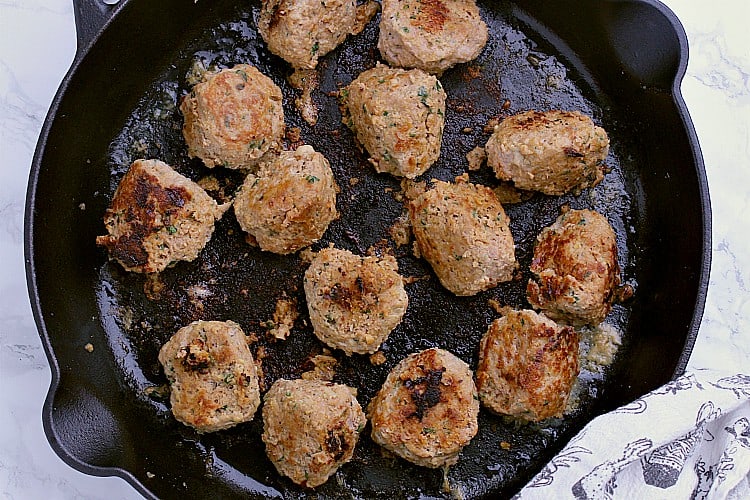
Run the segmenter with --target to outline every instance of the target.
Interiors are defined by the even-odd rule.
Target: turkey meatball
[[[481,16],[474,0],[383,0],[378,47],[383,58],[391,65],[410,68],[418,68],[430,73],[439,74],[456,64],[471,61],[477,57],[488,40],[488,29]]]
[[[466,363],[448,351],[434,348],[409,355],[398,364],[388,375],[382,387],[368,407],[368,414],[372,427],[372,440],[406,460],[421,466],[436,468],[456,464],[461,450],[477,434],[479,402],[471,371]]]
[[[129,271],[143,273],[159,273],[174,261],[193,261],[213,235],[215,221],[221,218],[228,205],[219,205],[196,183],[178,173],[168,165],[158,160],[136,160],[119,183],[111,203],[105,214],[104,221],[108,235],[96,237],[96,243],[108,249],[111,257]]]
[[[480,343],[479,362],[476,373],[476,383],[481,404],[495,413],[533,421],[538,421],[551,417],[561,417],[566,407],[570,392],[579,372],[578,351],[578,336],[571,326],[560,326],[545,316],[530,310],[509,310],[503,317],[493,321]]]
[[[346,250],[331,248],[322,249],[312,261],[304,276],[304,287],[311,322],[316,336],[329,346],[343,350],[347,355],[375,353],[393,329],[400,323],[408,305],[408,299],[395,257],[388,255],[383,257],[369,256],[361,257]]]
[[[534,275],[527,285],[527,297],[532,306],[556,321],[576,326],[585,324],[594,325],[601,323],[609,312],[620,282],[620,271],[617,259],[617,249],[615,233],[605,217],[593,210],[568,210],[559,217],[552,226],[544,229],[538,237],[530,269]]]
[[[369,153],[371,162],[377,171],[411,179],[425,172],[439,158],[445,118],[445,105],[446,95],[440,82],[434,77],[420,70],[407,70],[392,68],[378,64],[375,68],[362,72],[343,92],[347,116],[344,121],[355,132],[357,139]]]
[[[316,67],[318,59],[334,49],[354,30],[357,23],[357,8],[355,0],[268,0],[263,2],[258,23],[258,28],[270,51],[284,59],[297,69],[312,69]]]
[[[264,429],[262,436],[267,455],[278,471],[300,485],[312,488],[323,484],[342,465],[351,459],[361,431],[366,426],[366,418],[356,398],[356,390],[346,386],[318,380],[288,380],[280,379],[275,382],[264,397],[263,415]]]
[[[203,82],[197,84],[181,103],[180,108],[184,116],[183,134],[191,157],[199,157],[208,167],[223,166],[234,169],[252,169],[267,152],[278,150],[285,130],[281,90],[272,80],[250,65],[241,64],[215,73],[208,73]]]
[[[161,349],[158,356],[171,387],[170,399],[173,413],[177,420],[203,433],[222,430],[253,419],[260,402],[259,384],[254,360],[248,346],[246,337],[239,325],[231,321],[195,321],[179,330]]]
[[[516,188],[540,192],[549,195],[560,195],[594,186],[603,179],[602,163],[608,155],[609,141],[606,131],[595,125],[589,117],[575,111],[571,112],[555,110],[545,112],[531,111],[508,117],[498,124],[486,145],[487,162],[499,179],[513,182]]]
[[[436,181],[433,189],[426,191],[410,202],[409,213],[412,227],[419,253],[429,262],[442,285],[456,295],[469,296],[495,286],[499,283],[511,280],[517,267],[513,239],[509,227],[509,220],[492,190],[484,186],[468,183],[465,177],[458,177],[455,183]]]
[[[336,204],[337,185],[327,159],[308,145],[302,145],[295,151],[284,151],[277,157],[270,161],[262,163],[256,175],[248,174],[234,201],[234,211],[241,228],[255,239],[262,250],[283,254],[291,253],[311,244],[321,238],[329,225],[338,215]]]

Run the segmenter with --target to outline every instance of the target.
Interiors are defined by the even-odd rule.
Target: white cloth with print
[[[750,499],[750,375],[718,373],[712,370],[688,373],[629,404],[593,420],[518,493],[516,500],[557,499],[728,499]]]

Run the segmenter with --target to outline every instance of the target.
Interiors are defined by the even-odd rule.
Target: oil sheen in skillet
[[[337,208],[341,214],[314,249],[333,244],[360,254],[383,240],[390,241],[403,276],[431,277],[406,285],[410,305],[403,320],[381,348],[387,362],[375,367],[366,356],[347,356],[334,351],[339,363],[335,381],[358,388],[359,403],[365,407],[380,387],[389,370],[407,354],[431,347],[447,349],[476,369],[479,341],[496,314],[488,304],[489,299],[518,308],[528,307],[524,294],[536,234],[556,219],[563,203],[575,208],[593,208],[607,215],[617,234],[620,263],[628,280],[628,222],[632,209],[621,166],[624,147],[601,106],[603,97],[578,84],[584,80],[525,35],[510,13],[503,3],[493,12],[480,10],[492,33],[488,44],[475,62],[448,70],[440,79],[447,93],[446,122],[441,157],[421,178],[450,180],[467,170],[466,153],[490,137],[482,128],[492,119],[529,109],[575,109],[592,116],[609,131],[613,146],[606,163],[612,170],[600,185],[578,196],[548,197],[540,195],[506,208],[523,277],[472,297],[456,297],[441,286],[425,261],[414,258],[410,245],[396,247],[389,230],[404,212],[398,179],[375,172],[341,120],[335,92],[377,62],[377,16],[366,29],[320,60],[320,89],[313,95],[321,110],[315,128],[303,121],[293,104],[297,92],[285,81],[292,68],[268,52],[255,29],[259,8],[236,7],[232,17],[213,26],[180,50],[180,57],[151,86],[111,144],[107,168],[111,168],[110,197],[130,162],[138,158],[159,158],[194,180],[199,180],[220,203],[227,200],[243,181],[239,172],[205,168],[199,161],[189,159],[182,135],[178,99],[189,90],[188,77],[196,62],[213,69],[244,62],[255,65],[282,89],[287,127],[299,127],[301,139],[328,157],[340,190]],[[156,415],[156,421],[179,442],[181,452],[205,461],[207,474],[231,482],[243,491],[258,492],[260,483],[290,496],[305,492],[277,474],[263,453],[261,419],[212,435],[200,436],[173,420],[161,388],[166,381],[156,358],[160,347],[178,329],[196,319],[234,320],[259,339],[250,349],[263,363],[262,383],[266,391],[277,378],[295,378],[312,367],[309,358],[323,349],[308,322],[298,321],[287,341],[273,341],[266,334],[266,322],[272,318],[278,298],[296,299],[302,319],[306,317],[302,276],[308,264],[295,255],[276,255],[248,246],[232,213],[216,224],[214,236],[197,260],[168,269],[155,280],[127,273],[101,253],[99,307],[125,382]],[[606,383],[606,374],[585,363],[576,393],[577,407],[567,418],[520,426],[481,410],[478,433],[448,473],[446,493],[441,470],[427,470],[383,454],[364,431],[351,462],[315,492],[326,497],[345,492],[359,498],[416,497],[420,495],[477,497],[491,490],[509,494],[526,482],[585,421],[594,397]],[[626,330],[628,308],[617,305],[609,320],[617,330]],[[471,182],[498,185],[490,168],[471,173]]]

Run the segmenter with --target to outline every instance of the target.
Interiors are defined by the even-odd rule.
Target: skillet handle
[[[113,16],[118,6],[119,0],[73,0],[77,38],[77,49],[79,54],[86,50],[100,33],[107,23]]]

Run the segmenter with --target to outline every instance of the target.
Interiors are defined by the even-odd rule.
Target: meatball
[[[345,118],[347,125],[355,132],[357,139],[369,153],[370,161],[378,172],[383,172],[412,179],[424,172],[439,158],[445,119],[445,105],[446,95],[440,82],[434,77],[420,70],[407,70],[392,68],[379,64],[375,68],[362,72],[344,91],[344,100],[348,114]]]
[[[203,433],[221,430],[252,420],[260,403],[259,383],[255,363],[248,346],[246,337],[239,325],[231,321],[195,321],[179,330],[160,350],[158,358],[170,383],[172,412],[177,420]]]
[[[223,166],[234,169],[252,169],[266,153],[280,149],[280,143],[285,130],[281,90],[273,81],[252,66],[241,64],[215,73],[209,73],[203,82],[197,84],[181,103],[180,108],[184,116],[183,133],[190,157],[199,157],[208,167]]]
[[[538,237],[530,269],[534,275],[527,284],[527,298],[534,308],[543,310],[546,315],[556,321],[576,326],[588,324],[595,325],[601,323],[609,312],[620,282],[620,271],[617,258],[617,249],[615,233],[604,216],[592,210],[569,210],[562,214],[552,226],[544,229]]]
[[[388,375],[382,387],[368,407],[368,414],[372,427],[372,440],[401,457],[420,466],[435,468],[456,464],[461,449],[477,434],[479,402],[471,371],[466,363],[449,352],[441,349],[432,348],[410,355],[401,361]]]
[[[400,323],[408,305],[408,299],[396,260],[391,254],[383,257],[369,256],[361,257],[348,251],[330,247],[322,250],[316,255],[304,276],[304,288],[311,322],[316,336],[330,347],[341,349],[348,355],[355,353],[363,354],[374,353],[385,340],[393,329]]]
[[[426,191],[410,202],[409,213],[412,227],[419,253],[429,262],[442,285],[456,295],[469,296],[495,286],[499,283],[511,280],[517,267],[513,238],[509,228],[509,220],[492,190],[484,186],[471,184],[463,176],[457,178],[455,183],[436,181],[433,189]]]
[[[518,189],[538,191],[548,195],[559,195],[597,185],[603,178],[603,163],[609,151],[609,140],[605,130],[595,125],[589,117],[580,113],[554,110],[545,112],[531,111],[508,117],[498,124],[486,145],[487,162],[499,179],[513,182]]]
[[[566,407],[569,395],[579,371],[578,352],[578,336],[571,326],[560,326],[543,315],[530,310],[511,311],[492,323],[480,342],[479,361],[476,373],[476,382],[481,404],[495,413],[535,421],[539,421],[551,417],[561,417]]]
[[[298,484],[311,488],[323,484],[342,465],[351,459],[360,433],[366,425],[366,418],[356,398],[356,390],[347,386],[319,380],[288,380],[280,379],[275,382],[264,397],[263,415],[264,427],[262,438],[266,446],[266,454],[279,472]]]
[[[312,69],[316,67],[318,59],[334,49],[354,30],[357,23],[357,9],[356,0],[268,0],[263,2],[258,23],[258,28],[270,51],[286,60],[294,67],[300,69]]]
[[[104,222],[108,235],[96,237],[96,243],[106,248],[112,258],[120,263],[126,270],[141,273],[159,273],[175,261],[193,261],[213,235],[215,221],[221,218],[228,205],[219,205],[196,183],[178,173],[168,165],[158,160],[135,160],[117,187],[112,201],[104,216]]]
[[[471,61],[477,57],[488,40],[488,29],[481,16],[474,0],[383,0],[378,47],[383,58],[394,66],[418,68],[430,73],[439,74],[456,64]]]
[[[302,145],[295,151],[284,151],[272,160],[261,164],[257,175],[248,174],[234,201],[234,211],[241,228],[255,238],[261,249],[280,254],[291,253],[311,244],[321,238],[329,225],[338,215],[336,204],[337,185],[327,159],[308,145]]]

